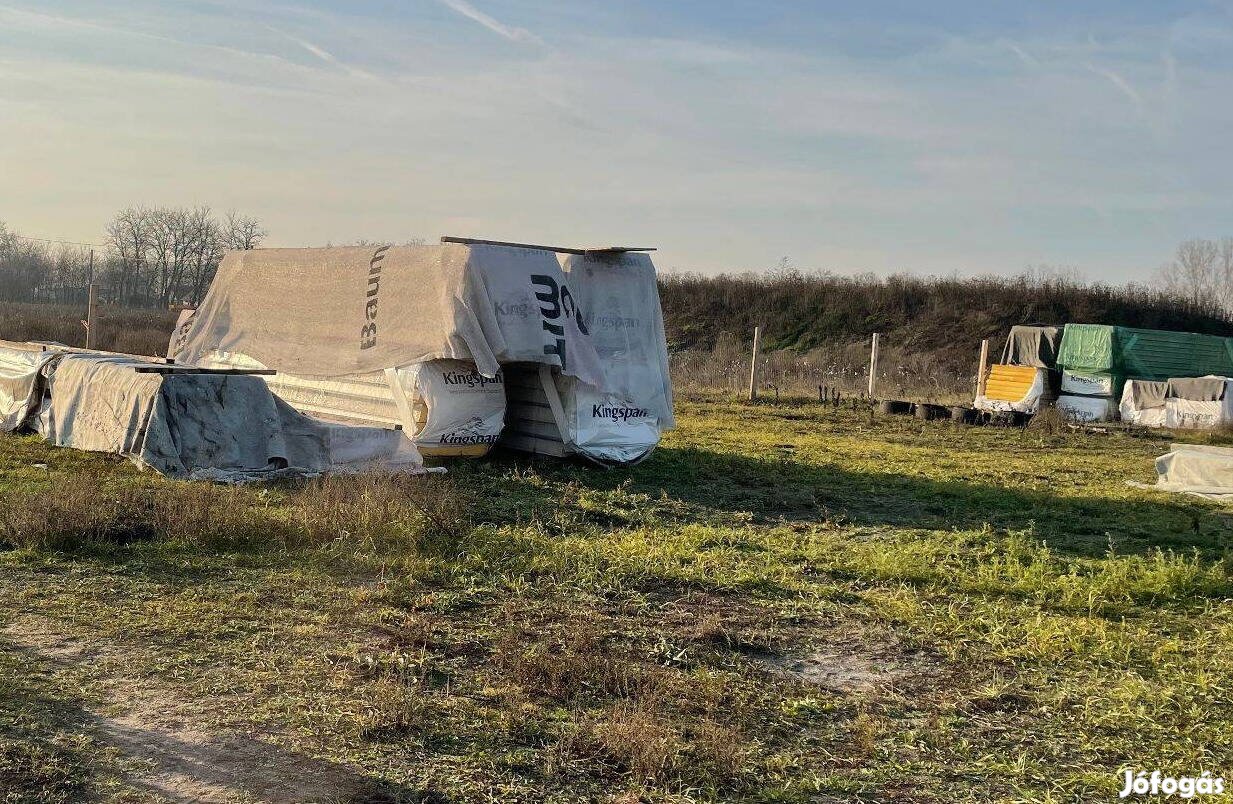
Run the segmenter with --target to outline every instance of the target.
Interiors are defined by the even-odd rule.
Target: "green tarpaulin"
[[[1190,333],[1088,324],[1066,324],[1058,353],[1058,364],[1069,371],[1097,374],[1111,374],[1160,381],[1176,377],[1195,377],[1207,375],[1233,376],[1233,339]]]

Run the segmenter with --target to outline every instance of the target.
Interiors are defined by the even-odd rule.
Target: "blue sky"
[[[0,0],[0,220],[29,235],[98,241],[107,217],[128,204],[207,204],[257,215],[269,226],[271,246],[457,234],[568,244],[627,243],[658,245],[660,269],[714,271],[766,268],[787,254],[800,267],[848,272],[1013,273],[1040,263],[1073,267],[1089,279],[1146,280],[1184,238],[1233,235],[1233,162],[1227,156],[1233,113],[1233,10],[1228,3],[752,2],[545,0],[427,0],[300,3]]]

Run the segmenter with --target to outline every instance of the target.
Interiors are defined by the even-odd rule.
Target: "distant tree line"
[[[165,308],[174,303],[197,303],[208,288],[226,251],[257,248],[268,233],[257,219],[231,211],[219,217],[208,206],[190,207],[131,207],[118,212],[105,227],[105,242],[99,247],[26,239],[0,222],[0,301],[70,304],[85,301],[91,279],[99,286],[101,300],[124,306]]]
[[[873,332],[882,333],[884,348],[898,348],[909,354],[932,356],[945,370],[954,373],[970,370],[976,345],[984,338],[994,338],[998,347],[1012,325],[1027,323],[1063,324],[1069,322],[1102,323],[1233,336],[1233,316],[1213,296],[1178,294],[1161,287],[1089,285],[1055,270],[1039,270],[1014,277],[843,276],[802,272],[783,265],[766,273],[710,276],[665,273],[660,279],[660,292],[670,350],[712,350],[718,345],[740,344],[747,349],[755,325],[762,328],[762,343],[767,350],[807,351],[866,343]]]

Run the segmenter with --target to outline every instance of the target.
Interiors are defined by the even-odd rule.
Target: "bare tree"
[[[1187,240],[1179,245],[1174,260],[1162,267],[1160,274],[1163,286],[1168,291],[1197,306],[1214,303],[1228,310],[1233,310],[1233,238],[1225,238],[1219,241],[1200,239]]]
[[[224,230],[227,248],[234,250],[250,250],[258,248],[268,234],[256,218],[240,215],[231,209],[227,214],[224,226]]]
[[[107,227],[108,244],[112,258],[108,263],[109,297],[123,304],[165,306],[175,303],[195,303],[204,295],[226,251],[230,249],[250,249],[258,247],[266,234],[258,219],[229,212],[221,223],[208,206],[192,208],[130,208],[119,212]]]

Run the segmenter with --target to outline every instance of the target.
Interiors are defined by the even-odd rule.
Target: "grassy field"
[[[1210,502],[1134,489],[1126,480],[1150,481],[1165,441],[1127,436],[968,428],[789,401],[754,405],[697,397],[680,405],[680,428],[640,467],[612,472],[507,458],[452,465],[446,479],[345,478],[268,488],[233,489],[165,481],[99,455],[49,449],[31,436],[0,438],[0,798],[15,801],[527,801],[1112,801],[1126,768],[1233,777],[1233,510]]]

